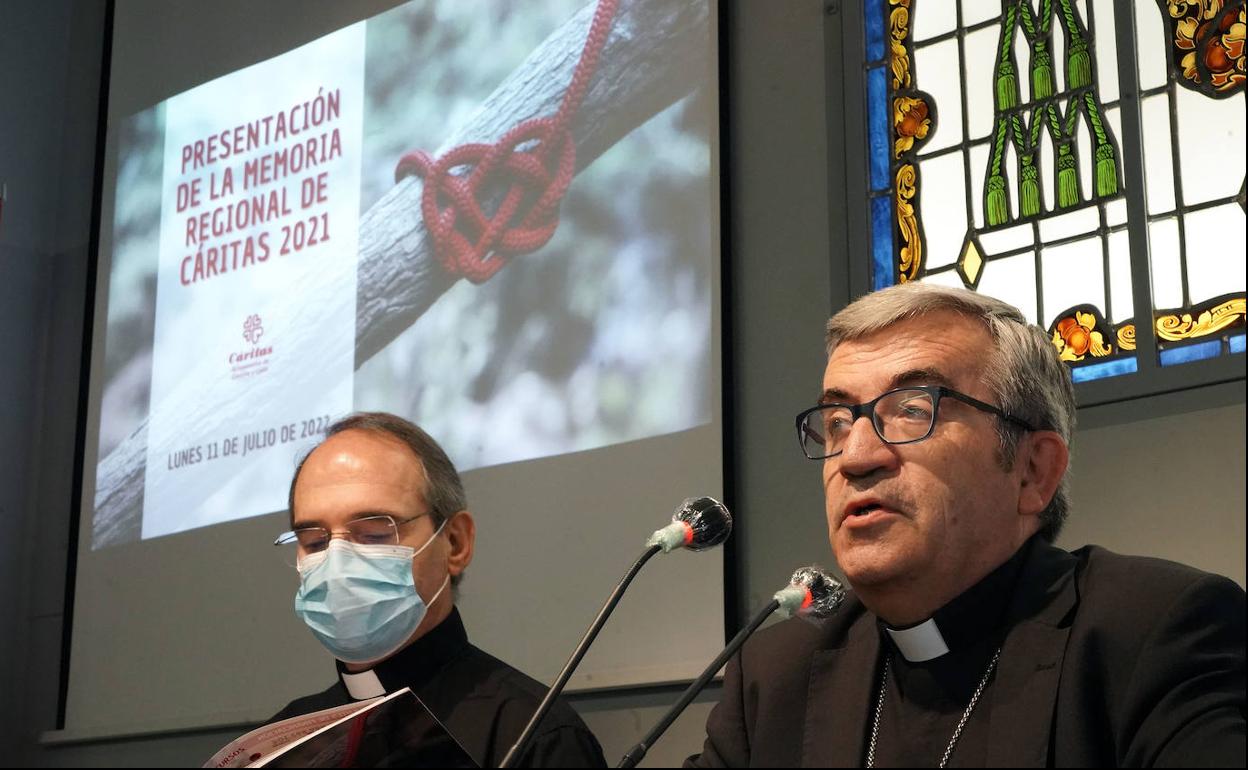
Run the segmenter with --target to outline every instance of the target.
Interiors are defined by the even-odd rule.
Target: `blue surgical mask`
[[[430,545],[445,525],[445,521],[420,549],[396,545],[362,545],[341,539],[333,539],[325,550],[302,559],[298,565],[301,581],[295,600],[295,612],[309,627],[320,642],[337,658],[347,663],[367,663],[385,658],[401,648],[423,620],[428,607],[415,587],[412,563],[414,557]],[[449,583],[449,575],[429,603],[435,602]]]

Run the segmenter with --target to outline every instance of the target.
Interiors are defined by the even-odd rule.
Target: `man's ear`
[[[1027,433],[1020,442],[1016,462],[1021,470],[1020,479],[1018,513],[1025,516],[1038,516],[1048,505],[1054,496],[1065,473],[1069,460],[1069,450],[1065,441],[1056,431],[1040,430]]]
[[[469,511],[463,510],[454,514],[446,521],[444,533],[446,534],[449,545],[448,560],[448,571],[453,578],[459,577],[468,566],[472,559],[475,542],[475,522]]]

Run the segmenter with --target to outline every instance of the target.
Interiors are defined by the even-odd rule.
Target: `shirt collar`
[[[930,618],[914,626],[898,629],[885,626],[885,630],[895,646],[905,659],[910,662],[925,662],[939,657],[949,652],[949,648],[934,618]]]
[[[950,651],[964,648],[992,634],[1002,622],[1017,579],[1035,536],[1032,537],[1004,563],[977,583],[936,611],[932,617],[917,624],[899,629],[880,624],[895,648],[908,662],[919,663],[939,658]]]
[[[356,673],[349,673],[341,661],[335,661],[340,680],[354,701],[375,697],[407,687],[417,691],[448,663],[462,653],[468,646],[468,640],[458,608],[452,607],[450,614],[439,624],[398,652],[367,670]]]

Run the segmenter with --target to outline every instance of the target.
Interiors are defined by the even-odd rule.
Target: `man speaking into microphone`
[[[496,767],[520,734],[545,693],[546,687],[472,645],[454,603],[453,587],[471,562],[476,533],[459,475],[439,445],[416,425],[388,413],[363,413],[346,418],[329,427],[325,440],[309,453],[296,470],[290,488],[291,531],[278,538],[278,544],[290,549],[300,577],[294,610],[336,660],[338,678],[327,690],[292,701],[273,721],[410,688],[481,767]],[[548,716],[518,765],[544,767],[598,767],[606,765],[598,742],[571,707],[560,700]],[[412,746],[414,758],[420,760],[419,746]]]
[[[1245,593],[1232,581],[1159,559],[1124,556],[1091,545],[1069,553],[1053,545],[1069,510],[1067,473],[1076,406],[1070,376],[1047,337],[1012,306],[975,292],[909,282],[868,295],[839,312],[828,324],[828,360],[817,404],[798,415],[796,426],[803,455],[821,464],[829,536],[834,556],[853,590],[838,615],[818,626],[794,619],[759,632],[728,665],[721,701],[710,715],[703,753],[688,760],[694,766],[1238,766],[1245,765]]]

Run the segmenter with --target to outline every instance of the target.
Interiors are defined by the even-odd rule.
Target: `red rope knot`
[[[610,29],[618,0],[599,0],[582,53],[559,109],[554,116],[528,119],[512,128],[494,144],[470,143],[457,146],[436,159],[420,149],[403,154],[395,169],[396,183],[408,175],[420,176],[424,182],[421,205],[423,219],[438,261],[451,276],[462,276],[479,285],[500,270],[512,256],[532,252],[548,243],[557,228],[560,203],[576,172],[575,142],[568,127],[584,96]],[[501,201],[491,214],[480,204],[480,195],[503,191]]]

